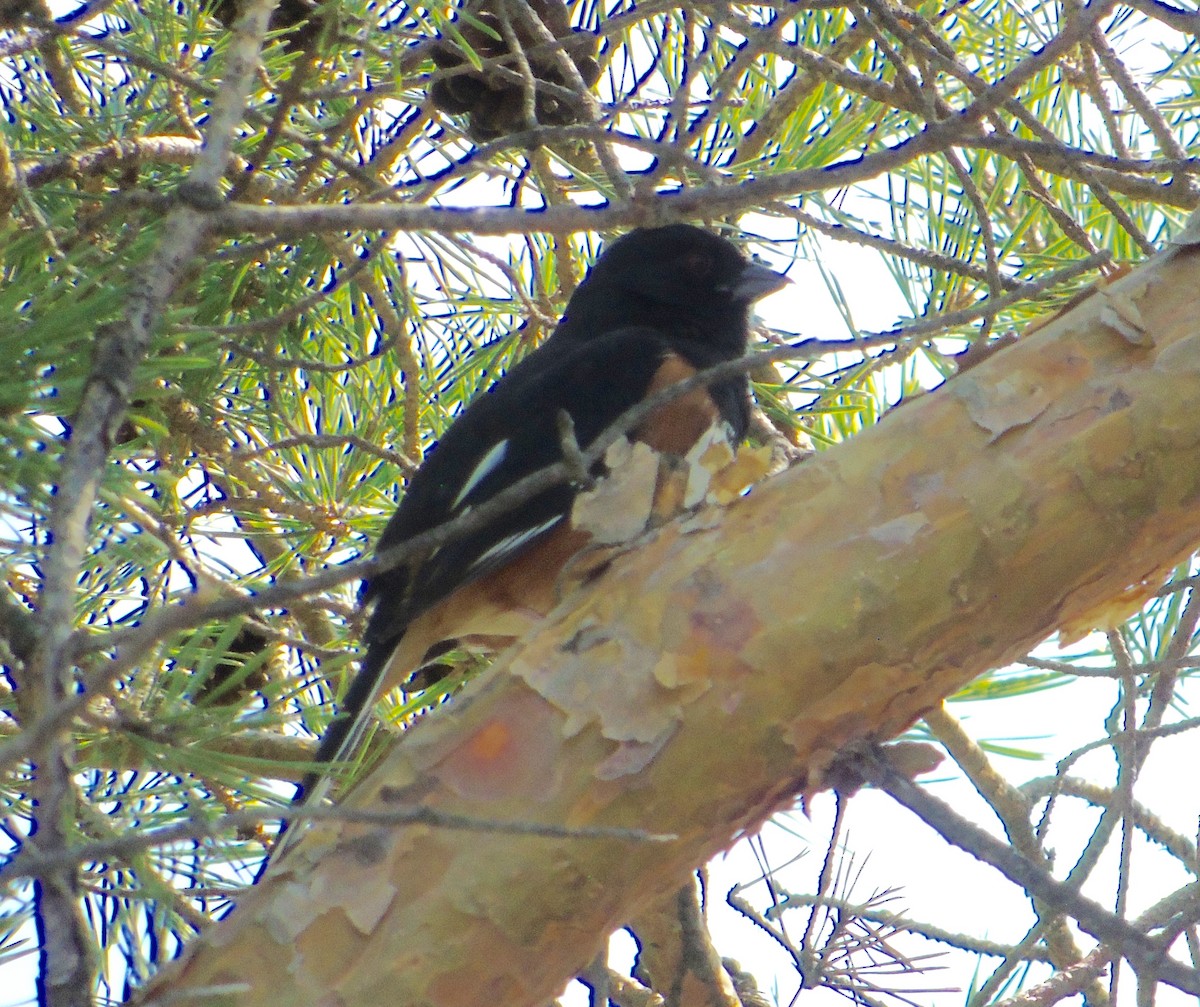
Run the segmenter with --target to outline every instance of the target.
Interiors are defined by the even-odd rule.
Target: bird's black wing
[[[378,544],[379,554],[485,503],[510,485],[562,459],[558,414],[565,410],[572,418],[578,443],[585,448],[624,411],[643,399],[663,361],[675,355],[699,370],[729,356],[694,344],[672,340],[656,329],[630,326],[587,341],[551,340],[527,357],[458,416],[418,469]],[[368,654],[342,702],[340,712],[323,737],[317,759],[324,762],[341,757],[355,734],[353,727],[373,701],[392,652],[412,620],[456,590],[502,565],[566,520],[577,490],[566,482],[542,492],[491,521],[484,528],[459,536],[426,556],[416,557],[376,576],[364,585],[363,602],[375,604],[364,635]],[[746,378],[723,381],[711,391],[718,410],[741,438],[748,422],[749,396]]]

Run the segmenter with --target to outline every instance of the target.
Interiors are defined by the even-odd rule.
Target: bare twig
[[[97,332],[91,371],[74,418],[50,516],[50,542],[42,568],[43,579],[38,600],[39,639],[27,684],[33,691],[40,714],[79,695],[70,673],[69,641],[73,629],[77,576],[88,547],[87,531],[110,445],[132,394],[135,367],[145,355],[163,310],[207,232],[206,215],[181,205],[167,222],[156,269],[131,293],[124,323],[102,326]],[[64,865],[38,878],[36,911],[39,941],[39,1000],[42,1007],[86,1007],[92,1000],[94,966],[88,927],[82,917],[75,866]],[[249,6],[228,54],[224,81],[209,122],[207,144],[198,157],[187,183],[193,191],[213,191],[226,164],[236,124],[241,118],[271,6],[270,0],[255,0]],[[37,810],[29,842],[50,857],[70,848],[75,794],[67,753],[69,743],[54,730],[41,735],[33,749],[36,770],[30,788]]]
[[[155,829],[138,830],[109,840],[81,844],[53,853],[23,851],[0,871],[0,886],[24,878],[42,878],[89,861],[102,861],[125,858],[137,852],[183,843],[189,845],[200,839],[218,838],[243,827],[281,819],[351,822],[386,827],[395,827],[418,824],[437,828],[567,839],[601,839],[640,843],[667,843],[675,840],[675,835],[654,833],[643,829],[596,826],[575,827],[524,821],[507,821],[447,813],[420,805],[405,806],[386,811],[329,806],[293,808],[289,805],[283,808],[268,808],[230,812],[211,819],[194,819]]]
[[[867,752],[857,767],[864,778],[887,793],[919,817],[949,842],[994,867],[1010,880],[1050,906],[1073,917],[1081,929],[1100,940],[1115,945],[1143,979],[1155,979],[1195,995],[1200,995],[1200,971],[1187,967],[1168,957],[1158,943],[1137,927],[1118,918],[1068,885],[1055,880],[1044,868],[1038,867],[958,814],[888,765],[885,759]]]

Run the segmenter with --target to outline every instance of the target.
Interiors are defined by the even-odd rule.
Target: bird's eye
[[[686,254],[682,260],[683,271],[689,277],[695,279],[707,278],[711,272],[714,264],[712,256],[702,251],[693,251]]]

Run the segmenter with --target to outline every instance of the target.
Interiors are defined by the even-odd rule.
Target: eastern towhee
[[[570,414],[577,443],[584,449],[623,412],[652,393],[715,364],[746,354],[751,303],[787,283],[785,277],[745,258],[733,243],[692,225],[673,225],[632,231],[605,250],[571,298],[565,314],[549,339],[515,366],[456,418],[413,476],[376,549],[381,553],[476,508],[524,477],[562,459],[559,412]],[[563,565],[588,539],[567,521],[578,487],[563,482],[473,531],[371,578],[362,589],[362,604],[372,608],[365,631],[366,657],[319,746],[318,761],[345,758],[381,692],[407,680],[432,646],[452,637],[462,614],[477,606],[549,608],[553,582]],[[745,437],[751,410],[749,379],[739,375],[690,392],[660,407],[628,435],[659,451],[683,455],[719,417],[730,426],[735,442]],[[310,776],[297,796],[310,791],[317,776]]]

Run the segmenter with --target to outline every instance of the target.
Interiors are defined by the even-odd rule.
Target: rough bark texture
[[[1048,634],[1110,623],[1138,604],[1200,540],[1200,314],[1194,306],[1200,258],[1184,249],[1160,258],[853,440],[757,487],[745,500],[671,524],[570,597],[490,674],[410,733],[346,805],[390,809],[409,801],[480,817],[582,825],[634,826],[679,837],[668,843],[539,838],[413,826],[319,825],[186,959],[151,988],[147,1001],[172,1004],[403,1005],[542,1005],[594,956],[611,930],[678,886],[682,873],[724,848],[802,790],[817,787],[839,746],[860,737],[893,737],[929,706],[979,673],[1018,657]]]

